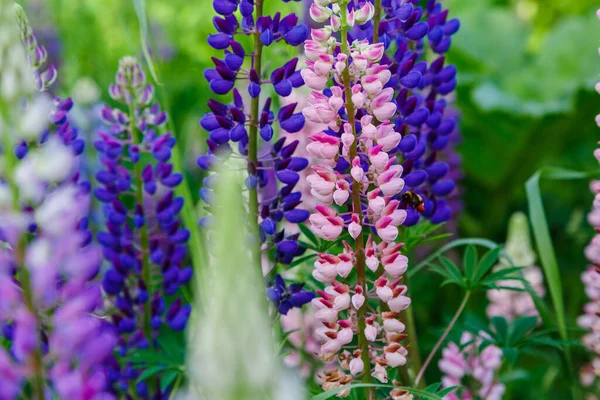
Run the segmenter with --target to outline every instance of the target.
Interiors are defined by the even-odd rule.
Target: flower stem
[[[417,387],[426,369],[441,345],[444,341],[462,313],[467,303],[471,293],[470,291],[467,291],[461,303],[455,313],[452,319],[440,338],[439,338],[434,347],[428,356],[420,370],[415,380],[415,384]]]
[[[358,345],[365,368],[362,378],[363,383],[372,383],[370,369],[369,344],[365,334],[367,305],[365,303],[358,311],[357,315],[358,323]],[[352,100],[351,83],[348,64],[342,73],[342,79],[344,87],[348,121],[352,129],[354,140],[349,150],[349,157],[352,161],[357,154],[359,142],[357,135],[355,121],[355,108]],[[364,243],[363,235],[361,234],[355,238],[355,249],[357,276],[357,282],[362,288],[366,290],[366,275],[365,266]],[[353,212],[362,216],[360,193],[361,195],[361,183],[353,180],[352,185],[352,196]],[[345,9],[345,3],[343,3],[342,11],[341,28],[342,53],[349,55],[349,49],[347,35],[347,17]],[[364,387],[365,399],[374,399],[375,397],[373,389],[369,387]]]
[[[145,223],[140,229],[140,240],[142,263],[142,279],[148,292],[150,292],[150,267],[148,250],[149,248],[149,241],[147,223]],[[151,303],[149,300],[144,303],[143,324],[143,333],[152,347],[152,331],[150,323],[151,317]],[[137,161],[134,168],[136,187],[136,201],[143,209],[143,199],[142,170],[141,162]],[[131,134],[133,143],[137,145],[141,144],[142,138],[135,125],[135,109],[133,104],[129,105],[129,121]]]
[[[251,109],[249,133],[248,154],[248,171],[249,175],[254,175],[257,167],[258,141],[259,112],[260,98],[260,94],[251,100]],[[251,233],[256,241],[254,246],[252,246],[252,255],[254,263],[258,269],[262,271],[259,233],[258,220],[258,192],[256,187],[249,190],[249,216]],[[263,45],[260,39],[260,33],[257,29],[254,33],[254,44],[253,67],[260,79],[261,75],[262,57],[262,51]],[[263,10],[264,0],[256,0],[255,3],[256,14],[254,20],[256,21],[263,16]]]
[[[378,43],[379,37],[379,32],[378,34],[381,18],[381,0],[375,0],[374,5],[374,9],[373,30],[373,44],[374,44]]]

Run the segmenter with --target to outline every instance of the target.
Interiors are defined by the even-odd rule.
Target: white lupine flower
[[[78,189],[73,185],[68,185],[59,188],[46,197],[41,205],[35,210],[35,220],[41,230],[47,235],[59,235],[67,231],[72,231],[74,226],[78,223],[82,216],[77,210],[85,209],[87,207],[81,207],[81,200],[78,195]]]
[[[64,145],[58,137],[51,137],[35,155],[36,167],[36,175],[42,180],[51,183],[61,182],[71,175],[76,161],[72,149]]]
[[[302,389],[291,380],[285,389],[278,387],[282,380],[282,373],[266,308],[265,288],[259,266],[252,262],[245,246],[238,245],[248,240],[248,232],[240,228],[247,225],[239,191],[242,183],[237,181],[231,172],[223,169],[219,173],[219,185],[214,189],[220,206],[215,208],[213,228],[210,233],[211,256],[203,275],[197,275],[199,299],[189,323],[188,377],[191,383],[188,398],[218,400],[240,399],[253,400],[295,399],[302,395]],[[248,268],[238,268],[241,264]]]
[[[20,118],[19,126],[15,134],[20,138],[29,141],[35,140],[41,135],[48,124],[48,117],[53,105],[49,96],[43,94],[35,97],[35,98],[25,109]]]

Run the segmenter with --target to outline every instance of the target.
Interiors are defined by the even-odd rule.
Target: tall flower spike
[[[589,301],[584,307],[584,314],[578,318],[577,322],[579,326],[587,331],[582,340],[584,345],[594,354],[591,362],[583,366],[580,371],[580,378],[582,383],[590,393],[597,393],[600,389],[600,181],[593,180],[590,185],[592,192],[595,196],[591,212],[588,215],[588,222],[596,229],[596,234],[585,249],[585,253],[586,257],[591,263],[581,277]],[[600,147],[593,152],[596,158],[600,163]],[[600,83],[596,83],[595,90],[600,94]],[[600,128],[600,114],[596,118],[596,122]],[[600,21],[600,8],[596,14]]]
[[[522,273],[524,277],[539,296],[543,297],[545,293],[543,281],[543,274],[539,267],[534,265],[536,256],[531,246],[531,240],[527,218],[523,213],[515,213],[509,220],[507,241],[505,247],[505,251],[513,265],[525,267]],[[501,289],[491,289],[486,293],[490,302],[487,309],[488,317],[501,316],[510,321],[523,316],[540,316],[529,292]],[[524,288],[524,284],[520,281],[509,280],[499,282],[498,286]],[[505,259],[501,259],[500,265],[496,266],[496,270],[512,266]]]
[[[477,398],[489,400],[501,400],[505,391],[505,386],[497,379],[497,373],[502,363],[502,350],[495,345],[488,345],[482,351],[480,345],[486,337],[484,332],[481,336],[475,337],[468,333],[464,333],[458,345],[452,342],[442,351],[442,358],[439,362],[440,371],[444,374],[442,378],[442,384],[445,388],[459,386],[459,389],[447,395],[444,399],[453,400],[467,400]]]
[[[217,160],[223,161],[231,156],[233,144],[237,143],[237,152],[247,162],[248,176],[246,186],[249,192],[249,212],[257,217],[249,220],[260,239],[253,250],[256,263],[260,262],[258,247],[263,244],[263,248],[276,247],[275,263],[289,264],[306,250],[297,243],[298,235],[287,231],[281,223],[298,224],[308,219],[308,212],[300,208],[302,194],[295,187],[308,163],[306,159],[294,155],[299,143],[292,135],[303,129],[305,121],[304,117],[297,109],[297,102],[288,103],[275,110],[273,100],[264,96],[266,85],[270,85],[275,93],[284,99],[289,97],[294,89],[303,85],[304,81],[297,68],[298,59],[294,58],[268,72],[262,68],[263,49],[277,42],[284,42],[294,47],[304,42],[308,34],[308,27],[298,23],[298,18],[294,13],[283,17],[278,13],[272,16],[263,15],[263,2],[240,1],[212,2],[217,15],[213,20],[218,33],[209,35],[208,42],[214,49],[225,51],[223,59],[213,57],[214,68],[207,69],[204,73],[214,94],[232,94],[232,104],[227,104],[211,99],[208,104],[211,112],[202,117],[200,124],[209,133],[207,143],[210,153],[198,158],[198,165],[208,171]],[[201,198],[210,205],[213,199],[211,184],[216,178],[209,176],[200,192]],[[254,48],[251,52],[242,47],[243,36],[254,37]],[[250,102],[243,100],[242,91],[247,91]],[[247,54],[250,61],[246,66],[244,58]],[[241,21],[235,12],[239,9]],[[200,222],[205,224],[210,222],[205,219]]]
[[[375,14],[383,14],[381,19],[374,19],[362,25],[355,25],[350,31],[351,40],[374,40],[386,50],[379,64],[387,65],[389,77],[385,87],[393,91],[397,114],[393,121],[393,128],[402,135],[402,139],[391,154],[401,160],[403,168],[402,175],[405,185],[403,192],[410,190],[418,194],[424,199],[423,207],[403,200],[400,208],[407,210],[406,226],[415,225],[423,215],[434,223],[447,222],[460,208],[460,204],[450,201],[447,197],[455,197],[456,189],[455,174],[452,169],[456,164],[444,154],[455,133],[458,115],[448,110],[448,104],[452,102],[451,94],[456,86],[456,67],[446,64],[445,55],[451,45],[451,36],[458,31],[460,25],[458,19],[448,19],[448,10],[444,10],[439,1],[431,0],[424,2],[424,7],[418,6],[419,0],[409,0],[401,2],[381,0],[381,9],[375,10]],[[379,84],[374,80],[368,80],[369,88]]]
[[[0,311],[0,324],[7,347],[0,348],[0,368],[6,372],[0,378],[3,399],[17,399],[28,384],[32,398],[42,399],[50,386],[60,398],[112,398],[107,389],[110,382],[104,367],[114,348],[115,340],[112,330],[93,314],[101,311],[102,299],[99,285],[94,279],[100,267],[101,255],[99,248],[91,244],[87,225],[90,197],[88,183],[78,183],[77,162],[79,152],[73,144],[74,135],[67,134],[68,128],[52,128],[58,120],[46,119],[53,103],[43,94],[34,92],[34,78],[23,49],[18,42],[18,27],[10,8],[3,1],[0,5],[0,30],[4,33],[0,48],[0,59],[9,60],[0,73],[0,108],[2,124],[2,151],[0,159],[4,167],[0,179]],[[21,29],[30,32],[22,8],[15,6]],[[63,119],[69,107],[63,103]],[[28,151],[28,144],[35,144],[35,149]]]
[[[102,244],[104,257],[110,266],[104,274],[103,288],[115,307],[110,320],[119,331],[119,353],[124,356],[131,350],[153,346],[158,330],[163,324],[176,332],[184,329],[192,307],[182,302],[178,294],[179,287],[189,281],[192,275],[192,268],[186,265],[186,244],[191,233],[181,225],[179,213],[183,205],[183,199],[175,196],[174,189],[182,182],[182,175],[174,170],[169,158],[176,139],[168,132],[160,134],[167,117],[152,100],[154,90],[137,60],[132,57],[124,57],[120,61],[115,83],[110,86],[109,93],[114,100],[126,106],[127,114],[119,108],[104,107],[101,115],[108,129],[98,132],[99,139],[94,144],[99,156],[102,168],[95,176],[99,184],[94,193],[103,204],[103,211],[106,218],[106,230],[98,233],[98,241]],[[126,366],[120,383],[127,387],[127,380],[136,379],[141,371]],[[148,389],[143,382],[137,386],[138,396],[144,396]]]
[[[373,43],[366,39],[348,42],[349,32],[357,21],[366,25],[373,16],[373,6],[368,2],[356,10],[353,3],[342,2],[329,8],[316,3],[311,6],[311,14],[316,21],[328,19],[330,24],[319,30],[313,30],[311,39],[305,41],[306,67],[301,73],[307,85],[313,90],[303,113],[308,121],[327,125],[323,131],[311,136],[307,151],[318,160],[307,180],[316,198],[322,203],[309,218],[313,232],[324,240],[336,241],[347,228],[355,244],[344,243],[344,252],[340,254],[318,254],[313,277],[327,285],[312,302],[317,311],[315,317],[320,323],[321,358],[326,361],[337,360],[338,368],[321,375],[322,387],[326,390],[350,383],[356,378],[368,383],[374,378],[382,382],[388,382],[388,369],[406,364],[408,351],[401,343],[406,337],[404,325],[397,316],[410,305],[406,286],[401,283],[409,262],[401,252],[402,244],[395,243],[399,228],[406,218],[406,212],[395,198],[402,192],[405,185],[402,165],[396,163],[393,151],[403,138],[391,121],[397,110],[393,88],[387,87],[391,77],[390,69],[381,63],[384,47],[383,43]],[[378,300],[383,306],[381,312],[367,310],[366,300],[370,298]],[[352,343],[358,343],[353,355],[338,352],[343,348],[352,347]],[[339,31],[340,41],[331,32]],[[338,396],[347,396],[350,392],[341,392]],[[368,288],[369,280],[375,283]]]

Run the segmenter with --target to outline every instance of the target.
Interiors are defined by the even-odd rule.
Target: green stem
[[[408,332],[408,338],[410,345],[409,358],[412,371],[419,371],[421,368],[421,362],[419,346],[415,320],[414,316],[413,307],[408,307],[404,312],[405,319]],[[417,386],[417,388],[426,386],[424,378],[421,386]],[[409,297],[411,296],[407,294]]]
[[[16,262],[19,267],[19,278],[23,295],[24,302],[27,309],[36,320],[36,326],[40,323],[35,307],[31,286],[29,270],[24,264],[24,249],[27,243],[27,238],[23,235],[18,241],[13,251],[15,255]],[[11,139],[11,135],[9,131],[5,131],[3,135],[3,151],[2,156],[4,160],[4,177],[10,188],[13,199],[13,210],[17,213],[21,212],[19,201],[18,189],[13,179],[13,171],[16,164],[16,158],[13,151],[13,143]],[[36,400],[45,400],[45,381],[43,361],[43,356],[40,345],[36,345],[32,352],[30,360],[33,372],[32,377],[32,398]],[[2,107],[0,110],[1,119],[9,128],[11,125],[8,116],[9,113],[5,110],[4,105],[0,104]],[[39,333],[35,336],[39,337]]]
[[[374,9],[373,30],[373,44],[374,44],[378,43],[379,37],[379,32],[378,34],[381,18],[381,0],[375,0],[374,5]]]
[[[425,371],[440,347],[456,323],[458,319],[462,313],[470,297],[471,292],[467,291],[462,301],[454,315],[451,321],[441,336],[436,343],[434,347],[429,354],[423,365],[419,371],[415,380],[415,385],[419,386],[418,385]]]
[[[259,109],[260,101],[260,94],[251,100],[251,106],[248,151],[248,173],[255,176],[257,164],[258,144]],[[252,249],[253,260],[257,268],[262,271],[261,255],[260,246],[258,220],[258,190],[255,188],[249,190],[249,204],[250,224],[251,232],[256,242]],[[255,51],[253,59],[253,67],[260,79],[261,75],[262,61],[262,53],[263,45],[260,39],[260,33],[257,29],[254,35],[254,47]],[[256,0],[255,5],[256,12],[255,21],[263,16],[263,10],[264,0]]]
[[[150,279],[149,244],[149,239],[147,225],[146,222],[140,229],[140,249],[142,260],[142,279],[148,292],[150,292]],[[144,206],[142,178],[142,166],[139,160],[134,167],[134,180],[136,183],[136,201],[142,209]],[[150,323],[151,317],[151,301],[146,301],[144,305],[143,322],[143,331],[150,344],[152,343],[152,331]],[[142,138],[135,125],[135,109],[133,104],[129,105],[129,119],[130,129],[133,143],[137,145],[141,144]]]
[[[367,307],[365,303],[357,312],[358,326],[358,345],[365,368],[362,378],[363,383],[371,383],[372,381],[370,370],[369,344],[364,332],[366,325],[366,317]],[[355,139],[349,150],[349,159],[352,160],[357,156],[359,142],[357,136],[355,121],[355,108],[352,100],[351,83],[348,63],[343,71],[342,78],[345,92],[346,104],[346,109],[349,123],[352,128],[352,133]],[[355,242],[356,246],[355,250],[357,274],[357,283],[366,291],[366,276],[364,246],[364,239],[362,234],[357,236]],[[342,45],[341,50],[343,54],[349,54],[349,49],[347,35],[347,17],[345,9],[345,3],[342,3],[341,34]],[[353,212],[362,215],[360,196],[361,192],[361,183],[353,180],[352,185],[352,196]],[[375,394],[373,388],[369,387],[364,387],[364,394],[366,399],[375,399]]]

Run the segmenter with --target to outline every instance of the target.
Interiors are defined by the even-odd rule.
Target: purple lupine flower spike
[[[207,143],[210,153],[198,158],[198,165],[205,170],[210,170],[212,164],[218,159],[224,159],[236,148],[241,156],[252,159],[249,153],[249,132],[254,126],[258,133],[256,163],[249,161],[246,185],[249,190],[258,190],[259,200],[258,210],[252,210],[259,222],[260,242],[272,244],[276,249],[274,261],[289,265],[295,257],[306,251],[297,241],[299,235],[287,232],[279,226],[285,221],[292,224],[304,222],[309,216],[308,211],[297,208],[301,203],[301,191],[293,191],[300,178],[299,173],[309,165],[305,158],[293,156],[299,141],[282,137],[284,131],[292,134],[301,131],[305,123],[304,116],[297,109],[297,103],[292,103],[275,110],[272,98],[266,98],[254,119],[250,105],[243,102],[241,91],[246,89],[253,102],[263,94],[263,85],[271,85],[274,92],[281,97],[289,97],[294,89],[303,85],[304,81],[298,68],[298,59],[294,58],[268,72],[256,70],[261,63],[256,51],[245,50],[241,44],[240,36],[257,36],[262,46],[271,46],[280,41],[292,46],[299,46],[308,37],[309,31],[305,24],[300,24],[296,14],[283,15],[278,14],[256,16],[254,4],[250,0],[235,1],[213,1],[214,10],[220,15],[212,19],[218,32],[208,36],[208,43],[215,49],[224,51],[224,59],[213,57],[214,68],[205,70],[204,75],[215,95],[232,93],[232,102],[227,104],[211,99],[208,104],[211,111],[200,120],[201,127],[209,132]],[[205,185],[200,191],[200,197],[209,204],[214,200],[209,180]],[[250,64],[244,69],[244,57],[247,53],[252,56]],[[237,85],[237,79],[243,79],[246,88]],[[239,7],[241,21],[235,14]],[[205,218],[200,224],[207,223]]]
[[[12,84],[19,90],[14,97],[6,97],[7,92],[1,90],[0,102],[6,107],[3,119],[6,127],[21,127],[18,137],[3,135],[2,162],[7,161],[0,177],[0,242],[0,323],[6,344],[0,351],[1,376],[0,385],[2,398],[11,399],[19,397],[27,384],[32,398],[42,398],[49,387],[61,398],[114,398],[107,390],[109,383],[105,367],[114,347],[115,339],[111,329],[94,314],[102,310],[101,290],[95,279],[101,263],[101,250],[90,242],[91,236],[87,226],[90,200],[89,184],[79,181],[78,163],[83,144],[69,125],[66,114],[72,106],[71,100],[49,100],[46,94],[33,91],[32,87],[14,78]],[[10,53],[17,68],[39,69],[47,55],[45,49],[37,44],[22,8],[15,6],[25,52],[13,47]],[[17,21],[6,21],[15,15],[3,3],[0,7],[0,28],[6,37],[0,48],[0,57],[6,57],[4,45],[13,46],[12,39],[18,39]],[[33,77],[41,79],[40,91],[45,90],[52,80],[42,73]],[[0,75],[12,71],[3,70]]]
[[[96,236],[102,245],[104,257],[110,266],[104,274],[103,288],[116,307],[110,319],[120,335],[119,348],[122,356],[135,349],[153,346],[159,329],[165,324],[173,330],[180,331],[184,329],[191,310],[178,296],[179,288],[191,279],[192,269],[184,264],[186,260],[186,244],[191,233],[181,225],[179,214],[183,206],[183,199],[175,195],[174,190],[182,181],[182,175],[175,171],[170,160],[175,141],[171,133],[158,134],[166,122],[166,115],[156,104],[152,104],[153,87],[148,82],[140,64],[132,57],[124,57],[120,61],[115,83],[111,85],[109,92],[113,99],[128,107],[128,114],[118,108],[105,107],[101,114],[108,130],[99,132],[99,140],[94,143],[103,168],[95,175],[99,185],[95,190],[96,197],[104,204],[103,209],[107,228]],[[119,372],[121,384],[127,386],[127,382],[138,377],[141,371],[129,365]],[[164,296],[174,296],[173,304],[167,312]],[[144,393],[147,388],[143,382],[137,393]]]

